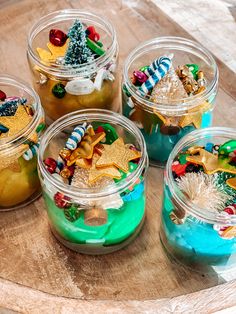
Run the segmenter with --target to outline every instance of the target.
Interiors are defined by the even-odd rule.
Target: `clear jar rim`
[[[16,134],[11,136],[0,139],[0,149],[3,150],[7,149],[8,150],[14,149],[17,146],[19,146],[24,143],[26,138],[28,138],[31,133],[35,130],[41,118],[44,113],[42,108],[40,99],[37,93],[24,81],[23,80],[11,75],[4,74],[0,74],[0,85],[6,85],[15,87],[25,91],[34,99],[35,109],[34,115],[33,116],[29,124],[28,124],[21,130]]]
[[[204,208],[202,208],[194,204],[188,199],[184,195],[177,186],[172,175],[172,165],[173,161],[176,156],[181,150],[187,146],[190,146],[196,142],[196,140],[200,140],[210,136],[224,136],[230,138],[236,137],[236,130],[232,128],[222,127],[210,127],[193,131],[183,137],[176,145],[172,151],[168,159],[166,167],[165,178],[167,186],[169,187],[170,193],[174,199],[177,205],[184,209],[188,213],[192,215],[205,222],[212,224],[226,225],[226,222],[224,218]],[[231,215],[227,217],[227,225],[236,225],[236,215]]]
[[[29,32],[28,37],[28,55],[34,60],[35,64],[46,72],[52,75],[56,75],[64,78],[68,78],[72,77],[76,75],[84,76],[84,72],[88,76],[92,75],[107,64],[115,54],[118,49],[117,37],[115,29],[109,21],[93,13],[88,12],[84,10],[72,9],[66,9],[52,12],[40,18],[37,23],[34,24]],[[100,24],[104,26],[110,32],[112,41],[111,45],[105,54],[90,62],[79,65],[71,66],[70,67],[61,65],[57,67],[52,67],[49,63],[48,65],[41,61],[38,55],[33,51],[32,45],[34,38],[47,26],[56,22],[70,20],[73,18],[78,18],[82,20],[84,18],[88,18],[92,20],[98,20]],[[96,70],[92,69],[91,65],[93,65],[95,61],[96,65]],[[49,23],[45,27],[44,23]],[[87,69],[90,67],[90,70]]]
[[[65,195],[73,199],[81,197],[86,199],[103,197],[118,193],[126,189],[131,185],[135,184],[138,177],[140,177],[147,164],[148,166],[148,158],[146,150],[146,144],[140,131],[133,122],[122,116],[109,110],[101,109],[83,109],[68,114],[55,121],[54,123],[50,125],[43,135],[41,139],[38,156],[38,167],[44,178],[61,192]],[[64,183],[51,175],[47,170],[43,162],[45,150],[51,139],[60,133],[67,127],[78,124],[81,122],[100,121],[102,120],[108,123],[116,124],[120,125],[135,136],[139,143],[142,154],[137,169],[129,175],[126,179],[121,181],[102,190],[99,188],[78,188]]]
[[[217,65],[210,51],[200,44],[194,41],[185,38],[172,36],[165,36],[163,37],[159,37],[143,42],[132,51],[131,52],[126,59],[124,64],[123,73],[124,80],[128,91],[133,97],[141,103],[146,110],[151,112],[155,109],[166,112],[175,113],[182,112],[200,105],[198,100],[200,96],[202,102],[208,99],[211,93],[217,88],[218,84],[218,80],[219,74]],[[152,47],[156,46],[159,48],[179,48],[181,47],[186,49],[190,52],[194,53],[194,49],[198,51],[198,53],[203,55],[207,57],[214,72],[214,78],[207,87],[201,94],[197,94],[183,99],[178,99],[178,102],[171,104],[173,105],[162,103],[155,103],[142,96],[137,93],[137,89],[131,81],[128,73],[130,65],[140,56],[142,55],[147,46]]]

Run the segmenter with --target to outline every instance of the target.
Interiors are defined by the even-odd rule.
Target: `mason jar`
[[[171,153],[168,160],[164,176],[164,191],[160,235],[161,241],[169,257],[173,260],[201,272],[215,272],[220,273],[235,267],[236,263],[236,130],[234,129],[219,127],[216,127],[193,131],[180,140]],[[193,156],[189,158],[184,154],[194,152]],[[214,161],[216,156],[220,159],[220,164]],[[195,162],[187,165],[185,160]],[[202,161],[198,162],[201,156]],[[194,171],[189,174],[189,170]],[[186,167],[190,167],[188,171]]]
[[[146,194],[145,190],[146,180],[146,172],[148,165],[148,160],[145,143],[141,133],[132,122],[120,115],[106,110],[90,109],[73,112],[67,115],[54,122],[47,130],[42,138],[39,152],[38,165],[48,219],[52,232],[59,241],[71,249],[82,253],[91,254],[103,254],[115,251],[123,247],[132,241],[139,233],[143,225],[145,217],[145,212]],[[119,181],[108,178],[110,182],[105,186],[100,181],[91,187],[81,183],[85,177],[84,170],[79,169],[80,175],[74,174],[73,179],[69,183],[62,180],[60,175],[48,172],[45,162],[49,157],[56,161],[58,154],[64,146],[69,136],[76,126],[85,124],[83,123],[87,123],[95,129],[103,127],[106,129],[106,143],[111,142],[116,138],[122,138],[125,144],[130,145],[141,153],[140,159],[135,163],[129,162],[130,171],[127,174],[123,173]],[[60,205],[57,201],[58,196],[60,196]]]
[[[39,95],[47,117],[49,121],[53,121],[66,114],[79,109],[87,109],[91,108],[104,109],[108,109],[114,111],[119,111],[119,107],[118,103],[114,101],[117,95],[119,82],[117,77],[118,49],[118,45],[115,31],[112,25],[103,17],[88,12],[75,9],[69,9],[51,13],[41,18],[32,28],[29,33],[28,40],[28,49],[27,54],[29,66],[31,70],[33,83],[35,89]],[[50,32],[57,31],[63,32],[65,37],[74,22],[79,20],[82,24],[85,31],[89,27],[94,27],[93,31],[96,36],[100,36],[100,43],[92,42],[96,49],[102,49],[102,55],[97,55],[94,59],[82,64],[72,65],[67,65],[62,61],[66,51],[63,47],[59,47],[49,43],[48,46]],[[43,49],[47,56],[49,52],[49,48],[51,48],[55,56],[60,56],[51,60],[42,60],[37,52]],[[98,44],[104,46],[99,48]]]
[[[41,192],[40,184],[37,172],[37,154],[40,136],[45,126],[44,121],[44,113],[38,96],[33,89],[29,87],[26,83],[19,79],[8,75],[0,75],[0,131],[0,157],[1,161],[0,166],[0,211],[4,211],[14,209],[25,206],[37,198]],[[17,107],[18,109],[14,112]]]
[[[176,37],[159,37],[148,41],[144,42],[131,52],[124,63],[122,92],[123,114],[134,122],[140,129],[145,139],[150,162],[153,166],[164,166],[174,146],[183,136],[197,128],[203,128],[211,126],[212,122],[212,116],[218,84],[218,71],[216,63],[212,55],[208,50],[198,43],[184,38]],[[167,78],[167,83],[162,83],[160,92],[156,94],[154,98],[149,94],[143,95],[138,87],[133,84],[133,76],[134,71],[144,71],[155,60],[162,56],[169,56],[172,60],[172,66],[173,72],[176,72],[177,68],[184,65],[193,66],[193,69],[198,68],[204,76],[203,80],[206,84],[204,91],[186,96],[183,92],[183,84],[173,83],[172,88]],[[170,98],[166,97],[166,91],[170,91]],[[178,87],[180,91],[178,94]]]

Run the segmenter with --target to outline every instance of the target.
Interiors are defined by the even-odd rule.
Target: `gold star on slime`
[[[46,50],[42,48],[36,48],[37,51],[41,60],[47,62],[55,62],[58,57],[63,57],[65,54],[68,47],[68,44],[69,40],[67,39],[66,43],[61,47],[59,47],[55,46],[49,42],[48,44],[47,42],[47,46],[49,50],[49,51]]]
[[[119,138],[110,145],[103,145],[104,147],[104,151],[99,159],[96,164],[96,167],[113,166],[115,166],[125,172],[128,173],[129,169],[129,161],[136,159],[141,157],[141,153],[137,151],[131,149],[125,146],[124,142],[122,138]]]
[[[3,138],[15,135],[16,134],[21,130],[28,125],[31,120],[32,117],[28,115],[23,105],[19,105],[16,112],[14,116],[1,116],[0,119],[0,123],[9,129],[9,131],[0,135],[0,138]]]
[[[211,104],[207,102],[204,102],[204,103],[194,108],[188,110],[188,113],[184,116],[182,118],[179,123],[179,126],[182,128],[191,124],[193,124],[196,128],[200,128],[201,126],[202,120],[202,116],[203,112],[207,111],[211,106]]]
[[[197,148],[193,151],[196,153],[199,153],[199,155],[195,155],[186,157],[186,160],[193,163],[203,166],[205,173],[210,174],[220,171],[236,174],[236,168],[230,167],[231,166],[226,163],[224,164],[218,157],[218,155],[215,155],[209,152],[202,148]],[[230,158],[226,160],[230,161]]]

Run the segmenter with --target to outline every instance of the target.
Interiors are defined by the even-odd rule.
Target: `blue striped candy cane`
[[[68,139],[65,146],[69,149],[71,150],[75,150],[77,148],[78,142],[79,144],[86,131],[87,127],[87,123],[86,122],[82,124],[84,125],[80,125],[76,126],[72,133]]]
[[[39,144],[35,144],[31,146],[30,147],[23,155],[23,158],[27,161],[31,160],[33,157],[37,155],[38,151]]]
[[[141,94],[146,94],[163,78],[169,70],[172,64],[171,55],[170,57],[164,56],[158,59],[154,60],[154,62],[145,70],[145,74],[149,76],[149,77],[146,82],[145,82],[140,86],[139,90]]]

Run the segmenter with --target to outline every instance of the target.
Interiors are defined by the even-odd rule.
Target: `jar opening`
[[[105,66],[114,58],[116,58],[117,47],[116,33],[112,25],[106,20],[92,13],[75,9],[69,9],[67,10],[56,11],[41,18],[32,28],[28,36],[28,55],[32,58],[35,65],[47,74],[56,75],[60,77],[67,78],[73,77],[75,74],[79,77],[89,77]],[[102,36],[101,40],[104,40],[104,45],[106,50],[105,53],[92,61],[78,65],[67,66],[60,64],[46,62],[41,60],[36,50],[37,47],[45,46],[48,41],[49,30],[53,28],[60,29],[65,32],[71,27],[76,19],[80,20],[82,24],[97,26],[98,31],[102,32]]]
[[[178,114],[195,107],[207,100],[217,88],[218,80],[218,69],[214,59],[209,51],[198,43],[184,38],[176,37],[160,37],[145,42],[139,45],[136,49],[131,52],[125,62],[123,75],[125,84],[129,93],[140,103],[143,104],[144,109],[151,112],[155,109],[172,114]],[[168,55],[170,54],[174,54],[173,60],[176,57],[176,66],[183,65],[187,63],[201,63],[203,68],[205,67],[211,77],[206,78],[209,81],[204,91],[198,94],[183,98],[173,100],[169,100],[165,103],[164,99],[156,97],[157,101],[155,103],[148,97],[143,96],[138,93],[138,89],[132,82],[130,77],[134,70],[138,70],[142,67],[150,65],[155,59],[164,55]],[[201,66],[198,67],[201,71]],[[148,64],[144,64],[145,61]]]
[[[29,103],[33,111],[33,115],[29,123],[22,129],[17,133],[11,136],[3,137],[5,138],[0,139],[0,146],[2,151],[6,149],[9,151],[14,148],[18,145],[20,145],[33,133],[39,122],[43,114],[41,103],[39,97],[32,88],[28,86],[26,82],[13,76],[5,75],[0,75],[0,90],[4,90],[8,89],[10,93],[16,93],[8,96],[15,96],[27,99],[27,104]]]
[[[39,150],[38,161],[39,168],[43,176],[51,184],[64,194],[74,199],[81,197],[86,198],[104,197],[121,191],[127,188],[134,183],[141,176],[148,162],[148,158],[146,152],[146,144],[140,132],[133,123],[126,118],[108,110],[94,109],[87,109],[85,110],[80,110],[66,115],[55,122],[47,129],[42,138]],[[62,182],[58,179],[52,176],[48,171],[43,161],[44,161],[47,150],[52,142],[59,139],[60,134],[64,133],[68,139],[69,134],[66,130],[73,128],[78,125],[85,123],[92,124],[97,122],[108,123],[114,126],[120,127],[121,132],[126,132],[127,136],[135,139],[139,146],[138,149],[142,154],[137,167],[128,177],[114,184],[107,186],[103,189],[99,188],[79,188]],[[64,138],[60,143],[62,145],[66,144]],[[57,150],[54,145],[54,149]],[[60,146],[61,149],[64,146]]]
[[[200,207],[195,204],[181,191],[176,182],[173,176],[172,171],[172,165],[174,161],[176,156],[181,152],[185,151],[189,148],[195,146],[204,146],[204,143],[212,142],[216,141],[220,143],[214,143],[220,145],[232,139],[236,139],[236,132],[234,129],[221,127],[212,127],[200,130],[196,130],[190,133],[183,138],[178,142],[173,150],[170,155],[167,163],[165,177],[165,183],[169,189],[171,195],[175,203],[189,214],[195,217],[201,221],[206,222],[211,224],[226,225],[226,218],[219,215],[220,212],[212,211],[207,208]],[[236,215],[230,215],[227,219],[227,224],[236,225]],[[211,202],[210,198],[208,202]]]

